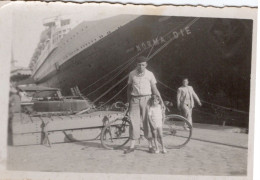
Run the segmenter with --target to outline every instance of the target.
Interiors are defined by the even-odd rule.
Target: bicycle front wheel
[[[101,143],[104,148],[109,149],[119,149],[123,147],[129,140],[129,131],[131,124],[131,122],[126,118],[119,118],[109,123],[102,129],[101,136]]]
[[[192,127],[190,123],[183,117],[179,115],[175,115],[173,114],[171,115],[167,115],[164,122],[163,129],[164,143],[166,147],[166,148],[173,149],[177,149],[182,147],[186,145],[189,141],[191,137],[192,133]]]

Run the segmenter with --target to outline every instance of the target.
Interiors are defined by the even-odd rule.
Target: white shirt
[[[151,106],[149,109],[148,114],[152,123],[154,123],[156,127],[162,127],[162,120],[163,118],[162,113],[162,109],[161,105],[156,105],[158,106]]]
[[[146,69],[144,72],[144,74],[140,76],[137,71],[136,69],[129,73],[129,75],[128,84],[132,84],[132,90],[131,95],[134,96],[138,96],[151,95],[152,93],[151,88],[151,84],[155,84],[156,82],[156,80],[153,74],[153,73]]]

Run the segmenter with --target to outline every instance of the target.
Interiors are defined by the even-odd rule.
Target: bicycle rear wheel
[[[164,143],[167,149],[177,149],[182,147],[186,145],[189,141],[191,137],[192,133],[192,127],[190,123],[183,117],[179,115],[175,115],[174,114],[170,115],[167,115],[164,122],[163,129]]]
[[[123,147],[129,140],[129,129],[131,125],[130,120],[129,122],[128,118],[119,118],[113,121],[112,121],[105,126],[102,130],[101,135],[101,143],[104,148],[109,149],[119,149]]]

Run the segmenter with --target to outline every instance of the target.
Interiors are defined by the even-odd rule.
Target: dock
[[[135,152],[125,155],[122,150],[110,150],[104,149],[101,145],[100,140],[86,141],[67,143],[57,143],[49,147],[41,145],[19,146],[8,146],[8,155],[7,170],[27,171],[62,172],[106,173],[146,174],[188,175],[237,176],[247,176],[248,134],[244,133],[237,133],[237,127],[217,126],[219,125],[194,124],[193,135],[191,140],[186,146],[180,149],[168,149],[168,154],[148,154],[147,141],[143,139],[136,147]],[[127,148],[129,144],[125,146]]]

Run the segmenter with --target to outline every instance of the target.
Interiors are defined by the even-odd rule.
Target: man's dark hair
[[[149,59],[143,56],[140,56],[136,58],[136,63],[141,63],[149,61],[147,60]]]

